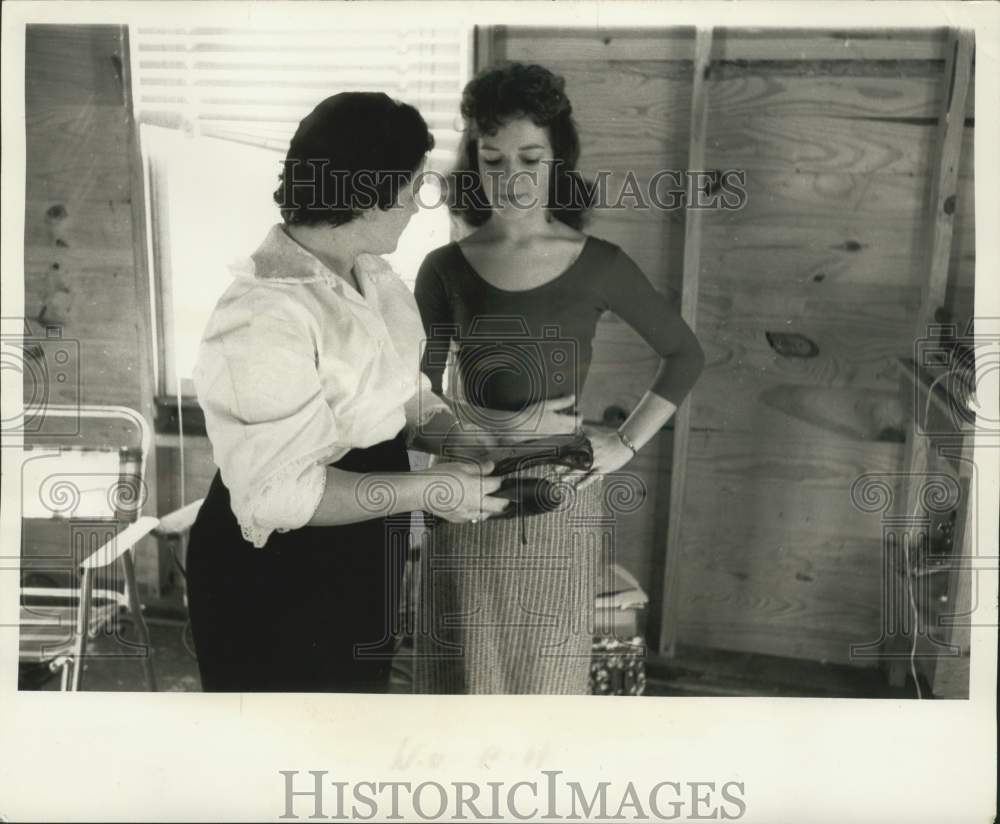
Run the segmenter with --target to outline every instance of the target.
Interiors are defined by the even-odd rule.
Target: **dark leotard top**
[[[593,339],[600,314],[609,310],[633,327],[664,360],[651,390],[678,405],[692,387],[703,366],[703,353],[694,335],[679,313],[678,303],[655,290],[638,266],[616,245],[588,235],[580,255],[563,273],[540,286],[518,292],[496,288],[476,273],[456,242],[436,249],[425,258],[417,277],[415,293],[428,341],[422,365],[436,392],[441,393],[443,373],[451,340],[458,343],[458,362],[466,400],[476,405],[515,411],[540,400],[581,394],[591,362]]]

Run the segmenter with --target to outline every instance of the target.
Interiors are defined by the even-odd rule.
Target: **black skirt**
[[[332,527],[307,527],[271,535],[263,549],[246,542],[231,508],[229,493],[217,472],[191,532],[187,564],[189,611],[203,689],[209,691],[338,692],[385,692],[388,686],[394,630],[396,626],[409,516],[397,516]],[[354,449],[332,466],[351,472],[389,472],[410,470],[402,432],[396,438],[365,449]]]

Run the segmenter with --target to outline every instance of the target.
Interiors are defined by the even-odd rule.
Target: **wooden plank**
[[[757,30],[742,28],[717,30],[710,56],[712,60],[788,61],[927,60],[943,60],[945,49],[944,29],[880,31],[851,30],[847,31],[778,29]],[[506,37],[508,44],[516,47],[519,60],[532,60],[544,64],[551,60],[574,59],[598,62],[635,61],[691,61],[695,52],[693,30],[689,27],[665,27],[657,29],[595,28],[573,31],[543,27],[508,27]]]
[[[127,124],[119,109],[108,106],[53,105],[43,101],[29,110],[25,123],[26,130],[33,136],[33,143],[26,156],[26,173],[34,183],[28,194],[40,200],[73,194],[79,197],[96,196],[123,198],[128,196],[128,176],[119,156],[108,149],[127,140]],[[66,191],[67,175],[77,175],[79,187]],[[81,168],[88,172],[81,176]]]
[[[138,124],[136,120],[132,97],[130,45],[127,28],[120,30],[120,47],[124,69],[123,85],[125,92],[124,106],[127,125],[126,156],[129,175],[131,246],[134,258],[133,275],[135,298],[136,347],[135,351],[140,400],[138,411],[146,419],[151,431],[155,431],[155,418],[154,399],[157,389],[155,382],[157,371],[153,343],[151,279],[147,249],[148,228],[142,156],[140,152]],[[140,541],[136,557],[137,565],[147,581],[156,581],[154,595],[160,594],[162,581],[166,580],[168,559],[157,552],[158,540],[150,535]],[[158,486],[160,477],[155,447],[146,458],[146,481],[150,496],[141,514],[152,515],[158,514]]]
[[[607,510],[615,518],[613,560],[634,575],[651,600],[646,615],[658,616],[661,604],[662,559],[660,549],[665,538],[669,514],[668,508],[665,504],[669,488],[669,475],[661,470],[670,463],[671,441],[669,435],[661,434],[648,443],[623,471],[630,488],[645,490],[645,497],[640,505],[628,511],[614,511],[613,506]]]
[[[925,175],[934,141],[934,126],[920,120],[879,120],[872,118],[845,118],[818,116],[753,114],[737,115],[722,113],[709,142],[709,159],[714,168],[764,170],[783,170],[791,168],[804,173]],[[957,135],[971,149],[974,132],[971,127]],[[972,174],[971,162],[962,171],[966,177]]]
[[[137,410],[151,420],[150,369],[143,354],[145,313],[141,293],[145,273],[136,261],[135,246],[143,228],[135,223],[130,159],[134,150],[125,96],[127,59],[122,26],[33,26],[28,33],[25,131],[27,135],[25,241],[26,308],[39,329],[50,324],[60,327],[63,339],[79,346],[78,379],[51,386],[50,400],[67,403],[121,404]],[[155,555],[147,551],[136,556],[144,588],[155,593],[158,587]],[[155,467],[147,468],[147,484],[155,484]]]
[[[783,441],[747,433],[693,433],[683,514],[688,525],[679,546],[685,578],[678,592],[678,637],[688,643],[733,650],[849,662],[849,645],[879,638],[879,577],[876,571],[881,528],[878,517],[862,518],[851,503],[850,486],[861,472],[896,471],[901,450],[898,444],[869,444],[833,437]]]
[[[504,52],[505,42],[505,26],[486,26],[476,25],[474,29],[474,48],[473,57],[474,71],[478,71],[501,62],[506,59]]]
[[[927,271],[922,301],[916,317],[914,341],[927,335],[928,324],[933,323],[935,311],[945,304],[957,190],[959,160],[961,155],[965,100],[971,75],[974,43],[974,32],[961,29],[951,35],[945,73],[950,92],[943,102],[938,129],[938,150],[932,178],[928,212]],[[895,515],[906,516],[921,512],[920,485],[915,479],[925,476],[929,463],[929,438],[915,434],[907,442],[903,463],[905,477],[912,479],[898,500]],[[889,659],[888,671],[890,682],[895,685],[902,684],[906,676],[906,663],[898,659]],[[884,649],[891,653],[903,639],[889,638]],[[913,416],[918,410],[911,410],[911,420],[917,420]]]
[[[745,187],[747,199],[739,210],[705,210],[712,226],[748,226],[757,229],[773,224],[789,223],[789,215],[799,215],[808,226],[833,221],[839,226],[847,227],[874,222],[888,222],[894,232],[925,217],[929,186],[925,180],[910,175],[890,174],[866,174],[806,173],[787,167],[772,170],[756,168],[747,171]],[[973,179],[962,179],[955,211],[972,213],[974,192]]]
[[[724,123],[727,155],[709,144],[706,165],[740,165],[750,173],[751,198],[741,212],[707,212],[704,219],[698,323],[710,361],[691,403],[692,437],[721,433],[785,445],[796,463],[849,452],[858,472],[874,465],[900,469],[902,445],[884,437],[898,437],[899,405],[893,390],[894,357],[911,346],[909,319],[919,300],[921,217],[927,196],[926,167],[932,152],[936,102],[944,95],[939,66],[931,62],[775,61],[760,37],[754,47],[771,60],[713,65],[709,102],[713,113],[711,141]],[[778,593],[792,606],[753,607],[766,586],[751,578],[744,591],[718,590],[741,607],[726,614],[745,644],[762,643],[773,654],[847,657],[849,645],[877,638],[879,594],[863,588],[878,579],[878,525],[858,524],[848,498],[833,506],[783,464],[784,454],[762,450],[759,459],[739,462],[723,485],[738,490],[762,486],[790,506],[760,510],[782,525],[758,524],[743,544],[725,547],[732,558],[763,566],[786,531],[801,548]],[[584,173],[613,167],[618,181],[629,168],[642,180],[658,171],[656,165],[688,169],[688,157],[679,153],[692,115],[683,90],[690,64],[662,59],[666,41],[611,32],[610,43],[543,30],[537,43],[519,40],[515,29],[508,38],[509,57],[536,60],[565,76],[581,125]],[[631,209],[594,213],[588,230],[621,244],[660,286],[681,286],[680,215]],[[610,397],[632,403],[654,367],[638,337],[610,318],[600,323],[586,405],[588,417],[601,415]],[[692,519],[711,518],[723,532],[740,536],[740,523],[754,519],[755,501],[720,502],[717,480],[703,489],[707,511]],[[953,253],[952,271],[968,280],[974,266],[974,233],[961,222],[971,211],[973,168],[965,155],[956,231],[966,248]],[[815,360],[779,358],[763,336],[765,329],[788,324],[816,338],[822,354]],[[844,634],[826,629],[852,585],[840,564],[850,564],[863,580],[855,630]],[[656,522],[640,526],[627,540],[664,542]],[[668,581],[661,554],[640,552],[631,563],[650,557],[654,580]],[[849,549],[837,548],[827,540],[839,523],[848,523]],[[706,626],[685,623],[681,631],[726,636],[706,618]],[[720,575],[733,580],[748,570],[734,567]],[[796,638],[797,619],[809,629]],[[751,625],[744,633],[737,627],[749,616]],[[788,521],[789,508],[803,517]],[[656,477],[664,489],[667,472]]]
[[[721,64],[712,74],[711,103],[721,116],[791,117],[870,118],[917,121],[935,124],[940,114],[941,100],[947,91],[938,66],[930,62],[895,64],[889,69],[883,63],[805,64]],[[973,85],[971,80],[966,107],[966,119],[974,116]]]
[[[693,400],[689,397],[680,406],[675,414],[674,429],[674,446],[670,487],[671,517],[668,529],[663,591],[664,595],[658,646],[661,653],[673,653],[676,641],[678,608],[677,596],[680,554],[679,550],[682,533],[681,503],[685,498],[685,485],[689,430]],[[713,32],[710,28],[697,30],[695,40],[688,169],[704,169],[706,135],[708,124],[708,95],[707,82],[711,67]],[[689,209],[686,213],[683,273],[683,286],[681,294],[681,315],[691,327],[695,328],[700,277],[702,211]],[[694,184],[690,183],[688,204],[693,202]]]
[[[25,28],[25,84],[26,100],[45,101],[47,105],[107,105],[121,107],[124,102],[122,79],[124,66],[120,49],[119,33],[121,27],[113,25],[66,25],[32,24]]]
[[[650,175],[663,168],[681,168],[686,159],[686,147],[690,109],[690,67],[682,64],[648,63],[633,61],[604,66],[577,60],[546,60],[544,65],[566,80],[566,92],[573,104],[575,120],[582,136],[581,170],[591,176],[599,169],[608,169],[620,174],[633,169],[637,175]],[[521,59],[517,41],[508,45],[510,59]]]
[[[974,31],[960,31],[955,38],[946,74],[949,79],[949,96],[943,103],[937,134],[937,155],[930,200],[930,218],[932,222],[928,240],[928,274],[927,291],[918,322],[922,324],[933,318],[934,310],[944,302],[958,191],[958,178],[961,159],[965,148],[967,130],[963,126],[963,116],[972,68]]]
[[[742,211],[708,211],[704,217],[705,252],[704,271],[712,277],[737,277],[772,283],[828,283],[866,285],[875,283],[906,288],[921,284],[925,257],[923,220],[928,186],[924,178],[899,175],[868,175],[802,174],[788,170],[748,173],[746,185],[747,199]],[[963,179],[957,190],[955,241],[951,256],[951,268],[970,286],[975,253],[973,179]]]
[[[857,61],[938,60],[944,56],[946,32],[944,28],[928,29],[806,29],[750,29],[742,28],[720,28],[713,48],[712,59],[725,60],[799,61],[838,60]]]

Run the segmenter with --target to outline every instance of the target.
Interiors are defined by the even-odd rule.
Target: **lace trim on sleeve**
[[[412,445],[415,439],[433,417],[443,412],[451,412],[451,408],[430,389],[429,381],[423,385],[404,406],[407,423],[407,439],[408,445]]]
[[[327,478],[326,465],[347,452],[345,447],[326,447],[321,450],[294,460],[270,476],[250,502],[237,515],[243,537],[256,548],[264,547],[272,532],[285,532],[305,526],[313,516],[324,494]]]

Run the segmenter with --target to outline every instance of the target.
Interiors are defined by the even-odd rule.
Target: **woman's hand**
[[[585,425],[584,431],[591,443],[593,451],[593,464],[589,471],[567,470],[562,474],[565,480],[580,490],[595,482],[600,476],[616,472],[632,460],[634,452],[622,442],[615,430],[599,429]]]
[[[501,479],[487,476],[493,468],[492,462],[473,462],[452,461],[438,464],[420,473],[426,484],[423,491],[422,509],[451,523],[478,522],[501,512],[510,504],[508,500],[490,496],[501,486]]]
[[[516,414],[516,423],[507,425],[515,427],[515,431],[504,432],[502,428],[497,431],[503,442],[512,443],[555,435],[576,433],[580,428],[580,417],[574,409],[576,401],[575,394],[566,397],[540,401],[529,405]],[[512,413],[494,413],[499,421],[505,417],[510,417]]]

